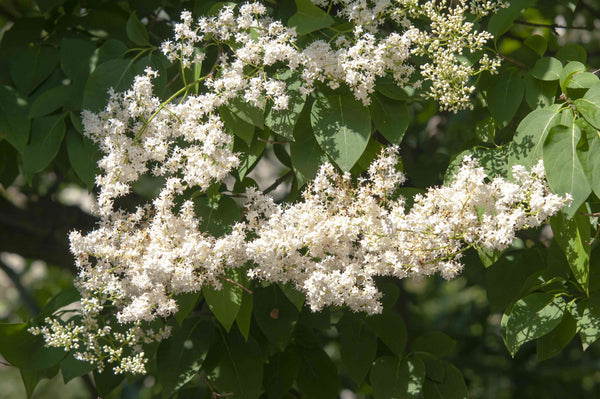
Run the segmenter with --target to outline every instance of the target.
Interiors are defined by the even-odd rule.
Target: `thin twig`
[[[176,81],[176,80],[180,75],[180,74],[178,71],[177,74],[167,83],[166,87],[169,87],[172,83]]]
[[[292,142],[290,141],[275,141],[263,139],[259,137],[257,137],[257,140],[260,141],[264,142],[268,144],[287,144]]]
[[[239,283],[233,280],[228,278],[221,275],[217,275],[217,277],[222,279],[223,280],[231,283],[241,288],[245,291],[250,294],[253,294],[253,292],[246,287]]]
[[[11,268],[7,265],[4,262],[0,261],[0,268],[9,278],[19,293],[25,305],[33,316],[39,313],[40,309],[35,300],[27,290],[22,284],[20,280],[20,276]]]
[[[0,365],[1,365],[9,367],[14,367],[14,366],[6,362],[2,361],[0,361]]]
[[[264,194],[267,194],[273,191],[290,177],[293,176],[293,171],[291,170],[284,175],[279,178],[271,185],[265,190],[264,189]]]
[[[233,395],[233,393],[229,393],[223,394],[217,393],[213,388],[206,377],[203,377],[203,379],[206,384],[209,388],[212,393],[212,398],[225,397]]]
[[[591,31],[594,29],[590,27],[589,27],[567,26],[555,24],[546,24],[536,23],[525,21],[515,20],[514,23],[517,24],[536,27],[548,28],[553,30],[558,28],[563,29],[567,29],[586,30]]]
[[[504,59],[524,69],[528,69],[528,66],[521,62],[507,56],[503,54],[499,53],[499,56]]]

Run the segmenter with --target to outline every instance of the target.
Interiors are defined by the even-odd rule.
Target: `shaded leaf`
[[[297,12],[288,19],[288,26],[293,27],[299,35],[307,34],[334,24],[334,19],[321,9],[315,5],[309,0],[295,0]]]

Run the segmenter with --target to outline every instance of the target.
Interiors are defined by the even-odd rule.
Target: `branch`
[[[24,304],[27,308],[31,315],[36,315],[39,313],[40,309],[35,300],[28,291],[22,284],[19,275],[10,267],[0,260],[0,269],[6,274],[13,284],[17,290]]]
[[[583,0],[580,0],[577,5],[579,6],[579,5],[583,8],[587,10],[595,17],[600,19],[600,10],[598,10],[592,7]]]
[[[528,69],[527,65],[521,62],[507,56],[503,54],[499,53],[498,53],[500,57],[524,69]]]
[[[546,24],[536,23],[525,21],[515,20],[514,23],[517,24],[536,27],[548,28],[553,30],[558,28],[563,29],[568,29],[585,30],[592,31],[595,29],[591,27],[585,27],[567,26],[555,24]]]
[[[287,173],[279,178],[262,193],[267,194],[273,191],[290,177],[293,176],[293,171],[289,170]]]
[[[268,144],[287,144],[292,142],[290,141],[278,141],[266,140],[259,137],[257,137],[257,140],[260,141],[264,142]]]

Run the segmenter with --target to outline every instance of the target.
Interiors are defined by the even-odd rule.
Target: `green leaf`
[[[315,5],[309,0],[295,0],[297,12],[288,19],[288,26],[293,27],[299,35],[307,34],[334,24],[334,19],[321,9]]]
[[[47,115],[57,110],[63,106],[65,102],[67,90],[67,86],[60,85],[46,91],[36,98],[31,105],[29,112],[29,118],[35,118]]]
[[[578,99],[574,101],[575,106],[578,112],[584,117],[587,122],[595,128],[600,130],[600,82],[591,87],[586,93],[583,98]]]
[[[236,317],[236,323],[243,337],[247,340],[249,335],[250,331],[253,309],[254,296],[245,291],[243,292],[242,303],[240,309]]]
[[[590,297],[582,313],[581,317],[577,321],[577,326],[582,345],[584,351],[600,337],[600,292],[595,292]]]
[[[74,353],[72,350],[60,363],[60,368],[65,384],[74,379],[75,378],[80,377],[89,373],[94,370],[96,366],[87,362],[81,361],[74,358]]]
[[[587,179],[596,196],[600,197],[600,157],[597,156],[600,152],[600,137],[598,131],[582,119],[577,119],[576,122],[582,131],[582,139],[577,149],[577,154],[582,166]]]
[[[288,346],[284,352],[278,352],[268,360],[270,361],[265,365],[264,376],[264,384],[265,390],[269,399],[279,399],[284,398],[285,394],[288,393],[294,382],[298,373],[300,365],[300,360],[297,353],[297,349],[293,346]]]
[[[28,117],[28,106],[27,101],[18,94],[15,90],[8,86],[0,85],[0,135],[22,154],[29,140],[30,130],[30,121]]]
[[[525,83],[520,77],[514,74],[506,73],[496,80],[490,89],[487,96],[488,104],[490,112],[500,127],[505,127],[513,118],[521,103],[525,89]]]
[[[550,219],[551,226],[555,239],[564,252],[574,277],[579,284],[584,293],[588,293],[589,280],[590,246],[588,243],[590,236],[590,226],[588,217],[580,214],[576,214],[570,218],[561,211]]]
[[[222,394],[233,393],[236,399],[257,399],[261,391],[263,378],[263,356],[259,347],[255,340],[250,336],[247,343],[242,336],[236,331],[221,339],[218,348],[211,344],[211,350],[216,349],[219,353],[218,363],[215,368],[209,375],[214,387]]]
[[[237,285],[227,281],[223,281],[221,290],[217,290],[207,285],[202,288],[202,292],[211,311],[227,331],[229,331],[238,314],[242,304],[243,292],[242,288]],[[240,271],[236,269],[230,269],[226,277],[235,281],[243,279]]]
[[[77,175],[85,184],[90,192],[95,187],[95,176],[100,173],[97,163],[101,157],[101,153],[92,140],[82,135],[71,128],[67,132],[66,142],[67,146],[67,152],[69,160],[73,169]]]
[[[528,47],[537,53],[542,58],[548,46],[547,40],[542,36],[535,34],[526,38],[523,43]]]
[[[268,340],[276,346],[279,350],[283,350],[288,343],[291,337],[293,329],[299,316],[299,312],[292,302],[289,301],[277,285],[272,284],[264,288],[256,288],[253,294],[254,298],[253,315],[259,327]]]
[[[178,309],[174,316],[178,324],[178,325],[182,325],[184,321],[194,310],[201,295],[201,291],[196,292],[190,292],[179,294],[174,297],[177,303]]]
[[[78,77],[82,71],[88,75],[94,69],[96,60],[97,57],[94,57],[96,47],[92,41],[75,38],[65,38],[60,42],[59,55],[61,68],[67,77],[73,79]]]
[[[116,375],[113,373],[113,369],[112,365],[107,366],[100,374],[97,369],[93,371],[93,376],[96,388],[100,397],[103,398],[105,397],[119,387],[125,378],[124,374],[120,374]]]
[[[235,114],[231,112],[227,106],[223,106],[219,108],[219,114],[224,123],[227,130],[230,134],[234,134],[240,138],[249,146],[251,145],[254,137],[255,127],[253,124],[247,122],[239,117]]]
[[[550,81],[559,80],[562,72],[562,66],[561,62],[557,59],[552,57],[544,57],[539,59],[534,66],[530,71],[531,75],[535,78],[544,81]]]
[[[247,102],[241,95],[229,101],[228,106],[232,113],[247,123],[252,124],[262,129],[264,128],[264,109],[255,106],[251,103]]]
[[[424,352],[433,354],[439,357],[447,356],[451,354],[457,342],[444,333],[436,331],[432,331],[423,334],[414,339],[411,343],[411,352]]]
[[[0,140],[0,184],[6,188],[12,185],[15,180],[19,174],[18,163],[18,155],[16,149],[9,144],[6,140]]]
[[[11,78],[19,92],[23,94],[28,94],[47,78],[53,72],[59,61],[57,50],[51,47],[43,46],[31,46],[23,49],[18,53],[11,57],[9,61],[9,69]]]
[[[380,93],[384,96],[390,99],[404,101],[410,100],[414,101],[415,97],[415,90],[410,86],[403,85],[403,87],[391,77],[381,77],[376,80],[375,90]]]
[[[319,97],[313,104],[311,112],[311,124],[316,139],[325,152],[330,156],[343,171],[349,171],[360,157],[367,145],[371,131],[370,113],[368,109],[350,95],[335,95],[324,97]]]
[[[65,134],[66,126],[64,121],[65,115],[54,115],[35,119],[33,122],[31,140],[24,151],[23,156],[22,172],[27,178],[31,178],[34,174],[44,169],[54,159],[60,148],[63,138]]]
[[[277,75],[277,79],[285,81],[287,86],[286,93],[289,97],[288,108],[283,110],[275,110],[270,108],[265,118],[265,125],[274,132],[289,139],[294,139],[294,129],[302,111],[306,103],[306,95],[301,90],[304,84],[304,82],[297,71],[286,70]]]
[[[543,336],[537,340],[537,360],[542,361],[550,358],[560,353],[565,346],[570,342],[576,334],[577,330],[577,322],[569,312],[565,312],[563,317],[559,325],[547,335]]]
[[[125,90],[131,83],[135,75],[133,61],[122,59],[113,59],[97,66],[85,85],[82,108],[95,112],[97,112],[105,108],[109,97],[108,91],[111,87],[117,92]]]
[[[135,10],[130,15],[127,21],[126,30],[128,38],[135,44],[143,47],[150,46],[149,37],[148,33],[144,24],[137,18]]]
[[[444,180],[446,184],[454,180],[454,178],[460,167],[465,156],[471,155],[478,160],[480,164],[484,169],[488,177],[492,178],[497,176],[506,177],[508,176],[508,171],[507,158],[510,153],[510,147],[505,145],[505,146],[489,148],[478,147],[466,150],[456,155],[449,165],[445,173]]]
[[[582,90],[586,90],[599,83],[600,82],[599,78],[594,73],[586,72],[574,73],[567,83],[567,89],[571,89],[575,90],[579,89]]]
[[[253,169],[258,162],[266,146],[265,140],[268,138],[270,132],[261,130],[254,136],[251,146],[247,146],[245,142],[238,138],[234,140],[234,146],[233,150],[242,154],[240,157],[240,165],[237,170],[240,181]]]
[[[370,381],[373,388],[373,397],[376,399],[391,399],[418,398],[421,393],[425,378],[425,367],[422,361],[418,357],[407,358],[400,360],[396,357],[388,356],[384,356],[378,358],[374,363],[370,375]]]
[[[47,317],[51,316],[54,312],[61,308],[69,305],[80,300],[81,299],[79,291],[76,288],[72,287],[61,291],[56,295],[49,300],[47,304],[43,307],[39,313],[34,319],[41,322]]]
[[[512,0],[509,4],[509,8],[502,8],[493,14],[490,19],[486,30],[493,35],[495,41],[497,41],[500,36],[510,29],[511,26],[516,17],[520,15],[523,10],[531,6],[535,3],[535,0]]]
[[[342,363],[347,370],[350,377],[359,387],[367,375],[376,356],[377,348],[377,338],[363,318],[346,312],[336,327],[339,333],[340,341],[340,351]]]
[[[566,87],[569,79],[576,73],[584,72],[587,69],[585,65],[577,61],[573,61],[566,64],[561,73],[560,80],[560,86],[563,93],[566,93]]]
[[[173,334],[167,339],[161,342],[157,352],[157,378],[163,388],[163,398],[169,397],[197,375],[196,374],[201,370],[202,363],[206,355],[212,340],[213,331],[211,323],[205,320],[191,319],[186,319],[180,328],[175,329]]]
[[[525,98],[528,105],[533,109],[547,107],[555,103],[558,85],[556,81],[545,81],[539,80],[533,77],[529,71],[525,76]]]
[[[544,166],[549,184],[553,191],[561,195],[569,193],[573,196],[573,202],[565,211],[570,218],[576,212],[580,205],[584,203],[591,192],[592,191],[583,168],[577,154],[577,145],[581,137],[581,131],[576,124],[571,124],[570,126],[558,125],[551,128],[543,145],[543,152]]]
[[[221,236],[231,231],[231,226],[240,219],[241,213],[237,204],[233,198],[226,196],[221,196],[218,200],[211,198],[203,197],[195,200],[195,214],[201,218],[200,230],[211,233],[214,236]]]
[[[375,94],[372,98],[372,103],[370,107],[370,111],[373,122],[378,131],[388,140],[392,143],[400,144],[410,122],[410,116],[405,102],[383,98],[381,94]]]
[[[310,123],[310,107],[305,107],[300,116],[297,124],[294,129],[294,140],[290,145],[290,155],[293,167],[299,186],[315,178],[319,166],[328,161],[327,156],[316,141]]]
[[[587,55],[585,50],[582,46],[578,44],[569,43],[564,45],[560,46],[556,54],[556,58],[557,58],[563,62],[578,61],[585,64],[587,59]]]
[[[405,323],[401,315],[392,311],[385,311],[381,314],[374,315],[367,317],[367,324],[379,339],[395,354],[399,356],[403,355],[406,346],[407,338],[407,332]]]
[[[527,342],[541,337],[547,334],[551,331],[561,322],[565,309],[565,300],[548,293],[533,293],[517,301],[509,313],[505,331],[506,341],[506,346],[513,357],[521,346]]]
[[[339,392],[339,385],[337,369],[335,365],[323,350],[319,348],[298,348],[300,360],[300,366],[296,382],[301,393],[308,398],[315,399],[329,399],[337,397]]]
[[[510,144],[508,157],[510,166],[518,164],[522,165],[529,169],[536,165],[538,160],[542,158],[543,145],[547,135],[551,128],[560,123],[560,115],[558,106],[553,106],[556,108],[534,110],[525,117],[518,126],[512,141]]]
[[[488,118],[481,120],[477,122],[475,128],[475,132],[477,136],[482,142],[487,143],[493,143],[495,138],[495,131],[496,129],[493,117],[488,117]]]
[[[296,308],[301,311],[304,303],[306,299],[305,294],[298,290],[292,282],[289,282],[285,284],[279,284],[280,288],[289,301],[293,303]]]
[[[42,370],[53,366],[57,364],[65,357],[66,353],[62,348],[54,348],[46,347],[44,339],[40,336],[34,336],[26,330],[31,326],[26,323],[0,323],[0,355],[8,362],[12,365],[21,369]]]
[[[28,398],[32,397],[35,389],[39,382],[43,379],[52,379],[57,373],[60,368],[56,365],[50,368],[42,369],[20,369],[21,378],[25,387],[26,393]]]
[[[445,369],[443,382],[439,383],[426,379],[424,386],[424,397],[427,398],[454,399],[464,399],[468,398],[468,391],[462,374],[458,368],[446,361],[442,361]]]

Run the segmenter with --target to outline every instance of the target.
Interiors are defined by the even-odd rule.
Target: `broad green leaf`
[[[132,61],[123,59],[113,59],[98,65],[94,71],[90,76],[85,86],[83,100],[82,108],[95,112],[99,111],[105,108],[109,97],[107,92],[111,87],[117,92],[125,90],[130,84],[134,77],[134,66]]]
[[[293,27],[299,35],[307,34],[334,24],[334,19],[321,9],[312,3],[311,0],[295,0],[297,12],[288,19],[288,26]]]
[[[482,264],[485,268],[488,268],[494,264],[499,260],[502,255],[503,251],[495,249],[492,250],[484,248],[477,248],[477,253],[480,260]]]
[[[493,117],[488,117],[488,118],[481,120],[477,122],[475,128],[475,132],[477,136],[482,142],[487,143],[493,143],[495,138],[495,132],[496,128]]]
[[[329,399],[337,397],[339,392],[339,385],[337,369],[333,362],[323,350],[319,348],[298,348],[298,352],[300,359],[300,365],[296,382],[297,386],[304,397],[315,399]]]
[[[201,218],[200,229],[210,233],[214,236],[221,236],[231,231],[231,226],[240,219],[241,212],[237,204],[233,198],[226,196],[222,196],[219,198],[211,198],[203,197],[195,200],[195,214]]]
[[[311,180],[316,176],[319,166],[326,162],[328,158],[315,139],[310,123],[310,107],[305,107],[300,116],[294,130],[294,142],[290,143],[290,155],[293,167],[299,186]]]
[[[577,61],[572,61],[565,66],[561,72],[560,78],[559,83],[560,81],[560,86],[563,92],[566,93],[566,88],[568,81],[575,73],[579,73],[583,72],[587,69],[585,65]]]
[[[564,252],[574,277],[584,292],[588,293],[589,281],[590,246],[588,243],[590,236],[590,226],[588,217],[583,215],[577,214],[570,218],[561,211],[550,219],[551,226],[555,239]]]
[[[458,368],[446,361],[442,361],[445,369],[444,372],[444,379],[442,383],[438,383],[430,380],[429,379],[425,380],[424,389],[424,397],[427,398],[452,399],[468,399],[468,391],[462,374]]]
[[[5,139],[16,149],[22,154],[29,140],[30,130],[30,121],[28,117],[28,106],[27,101],[18,94],[15,90],[8,86],[0,85],[0,139]]]
[[[367,317],[367,324],[379,339],[395,354],[399,356],[402,356],[405,350],[407,339],[407,332],[405,323],[401,315],[392,311],[385,311],[381,314],[374,315]]]
[[[232,113],[247,123],[252,124],[262,129],[264,128],[264,109],[259,108],[248,102],[242,96],[238,96],[230,101],[227,105]],[[263,108],[264,108],[264,98],[263,101]]]
[[[105,369],[100,373],[97,369],[93,371],[93,377],[96,388],[100,397],[103,398],[107,396],[112,392],[119,387],[125,378],[126,377],[122,374],[115,375],[113,372],[113,366],[103,368]]]
[[[161,342],[157,352],[157,377],[163,389],[163,398],[169,397],[197,375],[201,368],[202,364],[212,340],[213,328],[209,321],[196,319],[186,319],[180,328],[175,329],[173,334],[164,341]]]
[[[348,172],[360,157],[367,145],[371,130],[370,114],[368,109],[350,95],[335,95],[324,97],[319,97],[313,104],[311,112],[311,124],[317,141],[323,149],[336,163],[343,170]]]
[[[543,336],[552,331],[560,322],[563,316],[565,309],[565,303],[563,299],[548,293],[533,293],[517,301],[509,313],[505,331],[506,341],[506,346],[513,357],[521,346],[525,343]]]
[[[453,180],[460,167],[465,156],[469,155],[478,160],[480,164],[484,169],[488,177],[492,178],[497,176],[506,177],[508,176],[508,170],[507,158],[511,147],[505,146],[489,148],[478,147],[466,150],[456,155],[449,165],[445,173],[444,180],[445,184],[447,184]]]
[[[500,9],[491,16],[486,30],[492,34],[496,42],[500,36],[510,29],[511,26],[516,17],[520,15],[522,11],[535,3],[535,0],[514,0],[509,3],[509,7]]]
[[[88,74],[94,69],[97,58],[94,54],[96,50],[96,47],[92,41],[75,38],[64,38],[60,44],[59,55],[61,68],[65,74],[67,76],[72,79],[77,78],[82,71]]]
[[[34,336],[26,330],[31,326],[26,323],[0,323],[0,355],[8,362],[12,365],[21,369],[42,370],[53,366],[57,364],[65,357],[66,353],[62,348],[45,347],[45,342],[42,336]]]
[[[269,132],[260,130],[255,135],[251,145],[249,146],[242,140],[238,138],[234,140],[234,152],[238,152],[241,153],[240,160],[240,165],[237,170],[240,180],[243,180],[248,173],[256,166],[266,146],[265,140],[268,138]]]
[[[277,75],[277,79],[284,81],[287,86],[286,93],[289,97],[288,109],[278,110],[270,109],[265,117],[265,125],[274,132],[289,139],[294,139],[294,129],[306,102],[306,95],[301,90],[304,82],[301,78],[299,73],[294,71],[287,70]]]
[[[414,100],[415,94],[415,90],[411,86],[401,85],[392,78],[390,77],[381,77],[376,80],[375,90],[380,93],[384,96],[391,99],[401,101]]]
[[[530,249],[531,250],[521,251],[504,255],[495,263],[486,270],[485,285],[491,312],[502,312],[514,299],[518,297],[527,278],[533,274],[540,271],[544,267],[544,262],[540,255],[536,250]]]
[[[261,391],[263,378],[263,366],[264,362],[262,353],[259,346],[253,338],[249,337],[247,342],[240,334],[236,332],[225,337],[217,344],[221,348],[215,348],[215,345],[211,345],[211,349],[218,349],[220,355],[216,367],[209,375],[213,385],[221,394],[233,393],[233,397],[237,399],[257,399]]]
[[[23,49],[18,53],[11,57],[9,61],[9,69],[11,78],[19,92],[23,94],[28,94],[47,78],[53,72],[59,61],[57,50],[51,47],[43,46],[31,46]]]
[[[490,112],[500,127],[505,127],[513,118],[521,103],[525,89],[525,83],[518,75],[506,73],[498,78],[488,92],[487,99]]]
[[[390,356],[384,356],[377,359],[372,366],[370,376],[370,381],[373,388],[373,397],[376,399],[401,399],[418,398],[421,393],[423,385],[425,381],[425,367],[422,361],[417,357],[406,358],[401,360],[399,358]]]
[[[67,91],[67,86],[60,85],[44,92],[33,101],[30,107],[29,114],[29,118],[35,118],[47,115],[57,110],[63,106],[65,102]]]
[[[585,121],[584,119],[577,119],[576,122],[582,132],[582,139],[577,149],[577,154],[582,166],[587,179],[596,196],[600,197],[600,158],[598,155],[600,152],[600,139],[599,132]]]
[[[566,88],[575,90],[579,89],[580,90],[586,90],[600,82],[599,78],[595,74],[588,72],[579,72],[581,73],[576,73],[571,76],[567,83]]]
[[[32,126],[31,140],[24,151],[23,156],[22,172],[27,178],[31,178],[34,174],[44,169],[54,159],[60,148],[66,129],[64,119],[66,115],[54,115],[52,116],[42,117],[34,120]]]
[[[127,35],[129,39],[135,44],[141,46],[150,46],[148,33],[143,23],[138,19],[135,11],[130,14],[127,22],[126,29]]]
[[[279,284],[280,288],[289,301],[293,303],[296,308],[300,311],[302,310],[304,302],[305,302],[306,298],[305,294],[298,290],[292,282],[289,282],[285,284]]]
[[[219,114],[225,125],[230,134],[233,134],[239,137],[249,146],[251,145],[254,137],[255,127],[254,125],[245,121],[230,111],[228,107],[224,106],[219,108]]]
[[[43,379],[50,379],[54,377],[59,370],[58,364],[51,367],[43,369],[20,369],[21,378],[25,387],[26,393],[28,398],[31,398],[38,383]]]
[[[582,345],[584,351],[600,337],[600,292],[595,292],[590,297],[580,317],[577,321],[577,326]]]
[[[600,130],[600,82],[591,87],[586,93],[583,98],[578,99],[574,101],[575,106],[578,112],[584,117],[587,122],[595,128]]]
[[[415,355],[418,358],[424,363],[425,369],[427,379],[439,383],[443,383],[445,378],[446,371],[445,362],[437,357],[428,353],[422,352]]]
[[[544,37],[540,35],[535,34],[526,38],[523,43],[542,57],[546,51],[548,45],[547,41]]]
[[[248,292],[244,291],[243,293],[242,302],[240,309],[236,317],[236,323],[241,333],[245,340],[247,340],[249,335],[250,331],[253,309],[254,296]]]
[[[63,381],[67,383],[75,378],[80,377],[89,373],[93,371],[97,367],[87,362],[81,361],[74,358],[74,351],[71,351],[60,363],[60,369],[63,377]]]
[[[388,140],[392,143],[398,144],[401,142],[410,122],[410,116],[405,102],[385,98],[379,94],[372,95],[372,103],[370,107],[370,111],[373,122],[378,131]]]
[[[540,108],[544,108],[554,104],[557,94],[557,89],[558,85],[556,81],[545,81],[539,80],[533,77],[529,71],[525,76],[525,98],[528,105],[533,109]]]
[[[537,360],[542,361],[550,358],[560,353],[565,346],[570,342],[576,334],[577,330],[577,322],[571,315],[569,312],[565,312],[561,321],[556,328],[546,335],[537,340]]]
[[[376,356],[377,348],[377,338],[363,318],[346,312],[336,327],[339,333],[341,359],[344,366],[348,371],[350,377],[359,387],[367,375]]]
[[[12,185],[15,180],[19,174],[18,163],[18,154],[15,148],[10,145],[7,140],[0,140],[0,184],[6,188]]]
[[[553,106],[555,108],[534,110],[524,118],[518,126],[508,151],[509,164],[510,166],[518,164],[523,165],[530,170],[542,157],[543,146],[547,135],[551,128],[559,123],[560,119],[559,106]]]
[[[572,43],[567,43],[567,44],[560,46],[556,54],[556,58],[557,58],[563,62],[578,61],[585,64],[587,59],[587,55],[585,49],[581,45]]]
[[[69,160],[73,169],[77,175],[86,185],[90,192],[95,186],[95,176],[100,173],[97,163],[101,156],[100,152],[91,139],[82,135],[70,128],[67,132],[66,142],[67,146],[67,152]]]
[[[80,300],[80,293],[76,288],[72,287],[61,291],[56,295],[50,299],[46,305],[41,309],[35,320],[42,322],[46,317],[51,316],[54,312],[61,308],[71,304]]]
[[[543,145],[543,152],[544,166],[549,184],[553,191],[561,195],[569,193],[573,196],[573,202],[565,211],[571,218],[581,204],[585,202],[592,190],[587,180],[585,172],[577,155],[577,145],[581,137],[581,131],[576,124],[571,124],[570,126],[558,125],[551,128]]]
[[[179,326],[181,326],[186,318],[193,312],[201,295],[201,291],[196,292],[190,292],[179,294],[174,297],[177,303],[178,309],[174,316]]]
[[[268,340],[276,346],[279,350],[283,350],[286,346],[291,338],[292,332],[299,315],[298,309],[289,301],[277,285],[272,284],[264,288],[256,288],[253,293],[254,299],[253,311],[254,317],[259,327]]]
[[[533,68],[529,71],[534,78],[545,81],[550,81],[559,80],[561,76],[562,69],[562,65],[560,61],[555,58],[551,57],[543,57],[537,61]]]
[[[264,377],[264,386],[268,399],[279,399],[284,398],[285,394],[289,391],[293,384],[299,371],[300,363],[296,347],[289,345],[284,352],[279,352],[270,358],[268,363],[265,364]]]
[[[229,331],[235,320],[242,304],[243,291],[241,287],[228,281],[223,281],[221,290],[217,290],[209,286],[204,286],[202,292],[207,303],[211,311],[227,331]],[[237,269],[231,270],[226,277],[233,280],[241,280],[240,272]]]
[[[110,38],[105,41],[96,51],[97,57],[97,66],[111,60],[122,57],[126,53],[128,49],[127,45],[123,42],[116,39]]]
[[[423,352],[430,353],[439,357],[447,356],[451,354],[457,342],[444,333],[436,331],[432,331],[421,335],[414,339],[411,343],[411,352]]]

